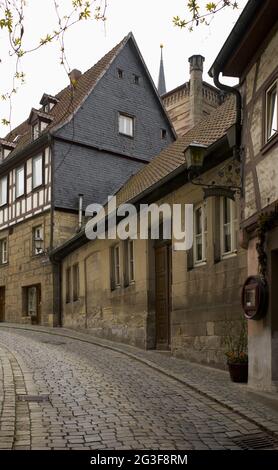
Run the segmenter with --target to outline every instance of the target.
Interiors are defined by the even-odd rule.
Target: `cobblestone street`
[[[239,439],[262,432],[261,428],[254,422],[193,388],[121,352],[63,335],[0,327],[0,405],[1,414],[0,435],[0,449],[187,449],[240,449]],[[162,353],[149,353],[157,356],[157,362],[166,362],[171,359]],[[277,427],[277,415],[273,416],[273,433]],[[172,364],[184,364],[184,361],[174,360]],[[267,420],[267,407],[261,407],[265,412]]]

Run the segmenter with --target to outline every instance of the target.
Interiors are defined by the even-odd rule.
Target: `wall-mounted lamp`
[[[190,179],[192,179],[197,176],[198,176],[203,166],[205,154],[207,147],[206,145],[201,144],[197,142],[193,142],[184,150],[184,154],[187,166],[187,169],[189,173]]]

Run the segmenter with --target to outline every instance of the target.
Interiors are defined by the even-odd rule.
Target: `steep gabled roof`
[[[51,129],[58,127],[60,127],[67,122],[80,106],[85,99],[108,68],[119,52],[129,39],[129,34],[117,45],[104,56],[91,68],[81,75],[74,88],[70,84],[55,96],[57,103],[49,113],[53,118],[51,123],[44,132],[46,133]],[[17,135],[21,136],[18,140],[16,149],[12,152],[8,158],[10,158],[21,150],[31,142],[31,134],[28,119],[10,132],[4,139],[12,142]]]
[[[52,119],[51,123],[47,127],[42,134],[47,134],[49,131],[54,132],[65,124],[71,119],[73,114],[77,112],[80,107],[106,72],[114,60],[129,40],[131,40],[138,54],[155,93],[160,104],[162,110],[169,122],[175,137],[175,132],[170,122],[169,118],[161,101],[155,86],[132,33],[129,33],[125,38],[104,56],[91,68],[81,75],[74,87],[69,85],[57,94],[54,98],[58,101],[53,108],[49,111],[49,115]],[[16,136],[20,136],[17,141],[17,146],[5,160],[12,158],[20,152],[31,142],[31,134],[28,119],[11,131],[4,139],[8,141],[13,141]]]

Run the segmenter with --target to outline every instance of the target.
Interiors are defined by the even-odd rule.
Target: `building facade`
[[[32,109],[29,118],[0,141],[1,160],[0,167],[0,248],[1,252],[0,275],[0,320],[7,321],[53,325],[59,324],[60,305],[56,290],[60,275],[57,266],[50,261],[48,253],[80,230],[80,218],[88,204],[102,202],[108,195],[112,195],[130,176],[144,166],[155,155],[175,139],[175,134],[133,36],[130,34],[89,70],[83,74],[76,69],[70,73],[70,85],[55,96],[44,94],[41,100],[39,109]]]
[[[235,107],[233,99],[229,99],[207,119],[203,120],[188,133],[163,151],[124,185],[116,195],[118,204],[131,202],[135,205],[157,203],[160,207],[164,204],[194,204],[194,238],[193,247],[189,252],[176,250],[176,241],[171,234],[169,239],[151,239],[103,240],[88,241],[84,231],[54,251],[51,256],[57,263],[61,263],[62,281],[62,324],[67,327],[85,328],[92,334],[146,348],[169,349],[177,356],[224,368],[225,360],[225,337],[228,325],[238,328],[241,315],[239,295],[246,273],[246,252],[237,245],[239,199],[235,202],[219,196],[204,199],[203,188],[189,182],[183,152],[192,142],[197,141],[207,147],[205,170],[203,176],[208,181],[214,181],[232,159],[232,151],[227,143],[226,131],[235,121]]]
[[[243,176],[243,189],[241,223],[242,235],[241,233],[242,245],[247,249],[249,283],[253,282],[254,290],[256,283],[263,282],[267,300],[261,307],[261,315],[248,319],[249,386],[256,389],[270,391],[278,391],[278,305],[277,290],[278,268],[278,214],[277,210],[278,200],[278,105],[277,101],[278,85],[278,61],[277,57],[278,41],[278,5],[276,1],[269,0],[262,2],[250,0],[247,4],[235,27],[237,31],[235,49],[235,38],[233,34],[228,38],[213,67],[215,76],[219,71],[228,76],[238,77],[240,81],[240,89],[242,101],[242,144],[241,152]],[[247,308],[256,311],[262,302],[255,293],[259,291],[262,298],[262,288],[248,295]],[[246,304],[246,298],[243,294],[243,308]]]

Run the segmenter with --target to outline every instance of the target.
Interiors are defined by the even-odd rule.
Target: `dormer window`
[[[42,111],[45,113],[49,113],[53,108],[58,101],[59,100],[55,97],[47,94],[44,94],[41,99],[40,103],[42,106]]]
[[[40,133],[40,128],[39,121],[38,121],[33,125],[32,130],[32,136],[33,140],[37,139],[39,137]]]
[[[50,115],[46,113],[33,109],[32,110],[30,114],[28,122],[31,126],[32,130],[32,139],[35,140],[40,137],[41,134],[47,127],[51,122],[53,120],[53,116]]]
[[[7,141],[3,139],[0,139],[0,154],[1,160],[3,160],[8,157],[11,152],[13,151],[16,146],[16,143]]]

